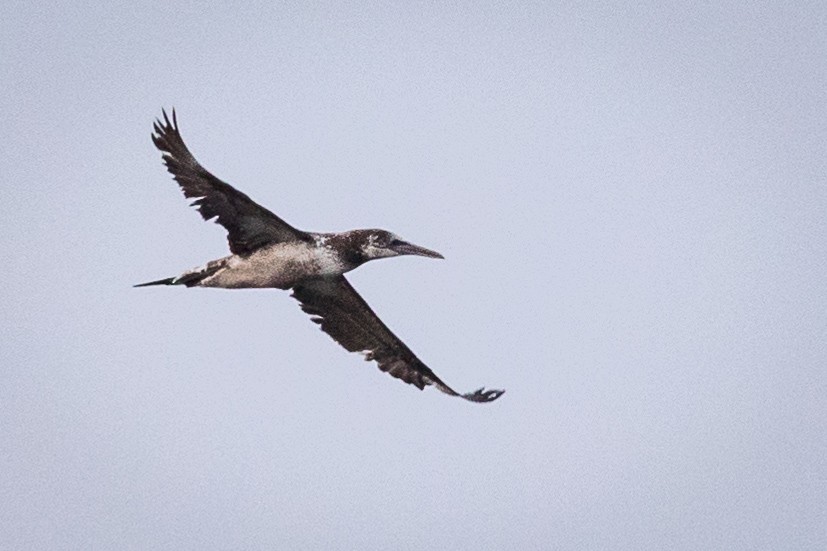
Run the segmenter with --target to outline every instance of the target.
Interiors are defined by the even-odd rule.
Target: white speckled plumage
[[[340,275],[347,270],[329,247],[300,242],[298,243],[279,243],[263,247],[248,255],[232,255],[209,263],[206,267],[186,272],[179,279],[217,269],[211,274],[198,281],[194,286],[229,288],[268,288],[289,289],[306,278],[317,276]]]

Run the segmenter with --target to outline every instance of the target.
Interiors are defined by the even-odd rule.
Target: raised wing
[[[153,142],[163,154],[163,161],[188,198],[195,198],[193,204],[205,220],[214,219],[227,230],[230,250],[235,254],[246,254],[266,244],[290,241],[307,241],[311,239],[308,234],[294,228],[266,209],[254,202],[250,198],[214,176],[200,165],[188,149],[179,132],[174,109],[171,122],[164,110],[163,121],[157,120],[154,125]]]
[[[373,360],[377,362],[379,369],[422,390],[426,385],[434,385],[444,393],[474,402],[490,402],[502,395],[505,391],[480,389],[471,393],[459,394],[444,383],[397,337],[384,324],[343,276],[331,278],[322,278],[310,280],[294,287],[292,296],[299,300],[304,311],[311,315],[311,320],[321,325],[321,329],[350,352],[361,352],[368,361]]]

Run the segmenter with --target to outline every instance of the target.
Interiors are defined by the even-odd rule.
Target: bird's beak
[[[400,255],[417,255],[431,258],[444,259],[444,257],[439,253],[435,251],[409,243],[402,241],[393,244],[390,248]]]

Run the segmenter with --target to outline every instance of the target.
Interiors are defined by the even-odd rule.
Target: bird
[[[213,220],[225,228],[231,254],[173,277],[138,284],[133,287],[166,286],[233,288],[272,288],[291,291],[300,306],[321,329],[348,351],[361,353],[366,361],[374,361],[380,370],[421,390],[431,385],[448,395],[479,403],[491,402],[502,396],[505,390],[487,390],[483,387],[473,392],[459,393],[446,384],[424,363],[386,326],[343,275],[368,261],[405,255],[415,255],[438,259],[444,258],[440,253],[408,242],[390,231],[379,229],[359,229],[336,233],[316,233],[297,229],[205,169],[194,157],[182,139],[174,108],[169,117],[165,109],[153,125],[152,141],[160,152],[166,168],[205,221]]]

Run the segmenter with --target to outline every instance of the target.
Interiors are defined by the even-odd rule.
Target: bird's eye
[[[397,239],[392,239],[388,244],[389,247],[400,245],[403,243],[401,240]]]

